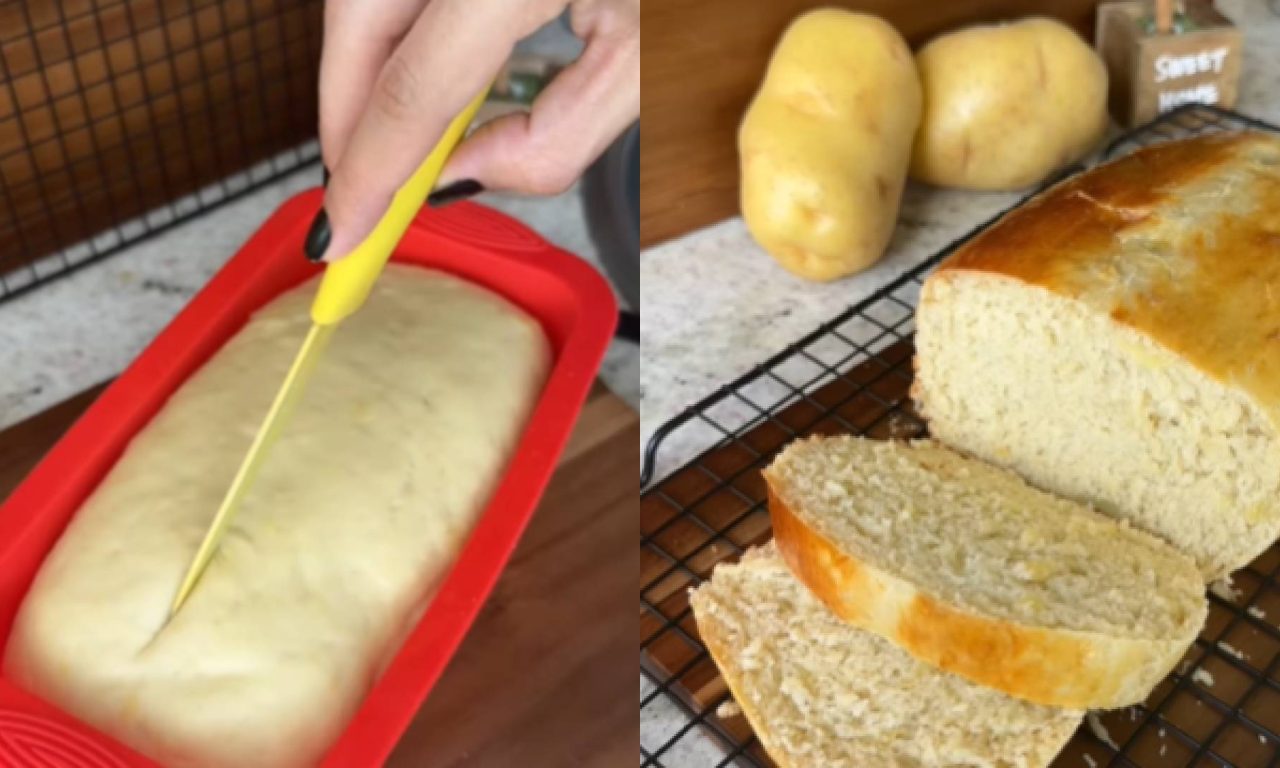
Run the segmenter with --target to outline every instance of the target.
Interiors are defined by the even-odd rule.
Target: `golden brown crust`
[[[1114,708],[1141,702],[1180,657],[1187,643],[1110,637],[1093,633],[1035,627],[964,612],[925,595],[907,582],[848,555],[797,516],[769,483],[768,500],[776,547],[797,578],[836,615],[854,625],[883,636],[922,661],[972,681],[1034,703],[1073,708]]]
[[[1147,148],[1059,184],[1011,213],[952,255],[938,268],[937,275],[967,271],[1002,275],[1082,301],[1180,355],[1212,379],[1247,392],[1280,424],[1280,257],[1280,138],[1254,132],[1209,135]]]
[[[858,626],[867,626],[874,620],[869,611],[876,601],[884,598],[885,585],[855,559],[841,552],[827,540],[801,521],[775,493],[772,484],[767,487],[768,503],[775,544],[794,575],[839,617]],[[854,602],[841,598],[846,595],[856,595],[860,598]]]
[[[719,574],[693,592],[690,602],[701,639],[733,697],[771,758],[782,768],[808,768],[817,765],[893,768],[921,768],[920,757],[901,754],[891,745],[875,738],[864,740],[857,733],[866,729],[853,726],[857,715],[834,700],[825,701],[822,709],[784,716],[785,723],[774,722],[763,699],[771,695],[787,698],[774,686],[792,676],[787,657],[776,655],[762,667],[771,671],[752,682],[750,669],[762,670],[759,658],[746,667],[741,663],[744,646],[753,646],[764,637],[740,625],[736,634],[722,618],[726,596],[713,594]],[[1001,706],[1001,712],[992,712],[990,721],[983,720],[922,723],[921,728],[949,727],[960,730],[969,730],[985,761],[976,762],[944,752],[925,762],[929,765],[973,765],[1030,768],[1047,765],[1073,734],[1082,713],[1070,710],[1022,710],[1011,719],[1012,708]],[[909,675],[910,679],[896,681],[913,687],[914,693],[922,697],[939,697],[928,675]],[[803,717],[811,717],[818,726],[807,746],[820,748],[794,752],[786,737],[803,740]],[[833,736],[829,725],[849,717],[853,734],[837,745],[828,740]],[[873,647],[851,637],[856,653],[884,653],[887,664],[900,665],[900,660],[887,656],[888,649],[871,651]],[[820,762],[818,756],[834,750],[843,757]],[[874,683],[867,681],[859,697],[874,692]],[[1016,728],[1021,738],[1009,738],[1009,726]],[[759,554],[757,549],[744,554],[744,562]],[[974,690],[975,695],[993,697],[993,692]],[[951,687],[950,696],[963,695],[962,689]],[[988,715],[984,707],[974,708],[975,715]],[[850,630],[852,635],[863,634],[858,630]],[[955,705],[965,706],[958,698]]]
[[[1039,703],[1076,707],[1099,706],[1096,702],[1114,700],[1118,692],[1114,690],[1116,681],[1100,679],[1090,673],[1090,656],[1095,644],[1082,637],[1059,634],[977,616],[957,610],[923,594],[916,594],[898,620],[896,640],[913,655],[936,666],[1013,695]]]

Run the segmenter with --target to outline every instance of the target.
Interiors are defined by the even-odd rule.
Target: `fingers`
[[[640,108],[638,4],[630,0],[610,2],[587,2],[575,7],[574,30],[588,42],[578,61],[560,73],[536,100],[530,113],[504,116],[481,127],[459,146],[442,174],[441,185],[462,179],[475,179],[487,189],[502,189],[534,194],[556,194],[567,189],[622,131],[638,117]]]
[[[319,133],[324,164],[329,170],[336,166],[366,104],[385,63],[428,0],[377,0],[373,2],[356,0],[331,0],[325,4],[324,35],[319,78],[320,112]]]
[[[530,11],[553,7],[547,2],[521,3],[513,7],[507,0],[431,0],[387,59],[372,85],[364,109],[336,161],[324,203],[332,226],[332,238],[324,259],[332,260],[346,254],[364,239],[387,209],[394,194],[430,152],[450,120],[489,82],[509,55],[517,40],[546,20]]]

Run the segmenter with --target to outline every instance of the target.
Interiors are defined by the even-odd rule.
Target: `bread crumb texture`
[[[43,565],[17,616],[5,657],[5,671],[23,686],[166,765],[271,768],[314,765],[346,724],[437,588],[472,529],[521,432],[550,362],[550,349],[537,322],[491,292],[437,271],[390,264],[365,306],[336,332],[303,399],[246,498],[216,555],[183,609],[168,622],[170,600],[311,322],[307,310],[316,289],[312,280],[269,303],[169,398],[88,498]]]
[[[1089,711],[1086,716],[1086,723],[1095,737],[1104,744],[1114,750],[1119,751],[1119,747],[1109,733],[1108,729],[1101,721],[1099,713],[1095,711]]]
[[[1016,471],[1036,485],[1085,502],[1156,533],[1196,558],[1207,581],[1250,562],[1280,534],[1280,263],[1280,138],[1256,133],[1212,135],[1150,147],[1060,184],[1013,212],[954,254],[925,282],[917,318],[917,376],[914,393],[935,437]]]
[[[1035,626],[1082,630],[1134,637],[1183,638],[1198,630],[1204,614],[1201,583],[1190,561],[1164,542],[1095,511],[1035,489],[1011,473],[964,456],[930,440],[899,442],[843,436],[793,441],[766,471],[772,487],[796,516],[860,561],[902,576],[934,599],[975,612]]]
[[[791,443],[765,472],[776,544],[797,577],[839,616],[892,641],[925,662],[1035,703],[1084,708],[1113,708],[1140,702],[1173,667],[1202,626],[1207,609],[1196,563],[1161,540],[1097,512],[1030,487],[1012,473],[952,451],[933,441],[880,441],[846,436],[805,438]]]
[[[719,704],[715,711],[717,717],[721,719],[728,719],[742,715],[742,708],[731,698]]]
[[[1236,603],[1242,596],[1242,592],[1234,587],[1230,574],[1210,582],[1209,590],[1222,599],[1230,603]]]
[[[919,662],[884,639],[851,626],[837,618],[796,579],[772,544],[748,551],[739,563],[718,565],[712,579],[693,593],[692,604],[700,634],[760,739],[773,758],[784,768],[891,766],[960,766],[1000,768],[1043,766],[1061,749],[1079,723],[1082,711],[1034,705],[973,684]]]
[[[1236,648],[1225,641],[1218,641],[1217,646],[1220,650],[1234,657],[1239,660],[1247,660],[1248,656],[1242,651]]]

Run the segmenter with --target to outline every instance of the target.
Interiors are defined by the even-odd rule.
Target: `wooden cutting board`
[[[538,509],[504,573],[462,646],[388,762],[389,766],[621,765],[632,760],[639,733],[635,707],[633,595],[639,560],[634,543],[637,509],[638,415],[622,401],[598,384],[589,397],[568,447]],[[100,385],[0,433],[0,500],[6,496],[104,388]]]

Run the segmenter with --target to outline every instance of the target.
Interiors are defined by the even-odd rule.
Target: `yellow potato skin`
[[[1056,170],[1085,156],[1102,139],[1107,123],[1107,76],[1105,67],[1095,51],[1070,28],[1052,19],[1032,18],[1005,25],[971,27],[937,37],[917,52],[916,60],[924,90],[924,113],[913,151],[911,177],[934,185],[982,190],[1014,190],[1037,183]]]
[[[877,17],[834,9],[821,9],[804,14],[792,22],[775,48],[762,84],[739,128],[740,200],[743,218],[754,239],[788,271],[805,278],[827,282],[865,269],[880,258],[894,229],[910,157],[911,141],[920,120],[922,93],[909,47],[893,27]]]

